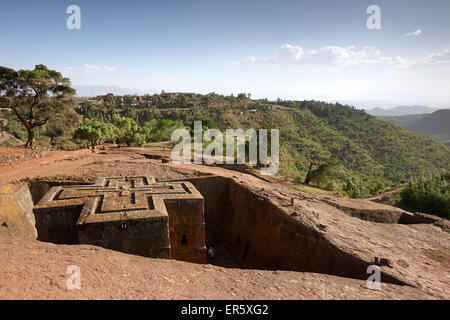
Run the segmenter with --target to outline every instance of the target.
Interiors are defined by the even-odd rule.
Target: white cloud
[[[305,60],[306,64],[318,65],[322,65],[336,67],[346,67],[356,65],[361,63],[365,59],[369,58],[372,54],[368,51],[362,50],[358,50],[353,46],[344,47],[334,46],[328,46],[318,49],[320,50],[311,50],[308,54]]]
[[[237,62],[233,65],[238,65],[243,64],[241,65],[264,64],[296,64],[301,62],[305,54],[302,48],[298,46],[294,46],[286,44],[277,50],[275,57],[260,57],[250,56],[242,62]]]
[[[104,70],[112,72],[115,72],[117,69],[115,67],[111,66],[104,66]]]
[[[440,65],[445,64],[450,64],[450,50],[446,49],[439,52],[430,54],[426,60],[425,62],[428,64],[432,65],[436,65],[436,64]]]
[[[376,70],[384,69],[388,70],[397,69],[408,69],[416,67],[427,67],[435,65],[441,66],[446,65],[450,66],[450,49],[445,49],[439,52],[433,53],[421,59],[415,60],[411,60],[398,56],[383,56],[381,52],[377,49],[372,47],[366,47],[358,49],[354,46],[341,47],[339,46],[328,46],[317,49],[312,49],[306,52],[302,47],[286,44],[277,50],[274,56],[270,57],[263,57],[251,56],[241,61],[233,63],[234,66],[241,66],[264,65],[269,64],[276,65],[316,66],[332,68],[349,68],[378,69]]]
[[[85,64],[83,68],[87,73],[93,73],[102,72],[102,68],[100,66]]]
[[[112,66],[100,66],[88,64],[83,65],[85,66],[79,67],[75,67],[71,66],[65,67],[65,70],[69,72],[80,72],[88,74],[96,74],[104,72],[114,72],[118,69]]]
[[[416,30],[412,32],[406,33],[405,36],[419,36],[422,32],[420,29],[418,30]]]
[[[273,57],[261,57],[251,56],[244,60],[234,63],[235,66],[243,65],[272,64],[277,65],[282,65],[323,66],[337,68],[342,68],[359,66],[368,67],[394,66],[403,68],[408,67],[414,63],[398,56],[396,57],[388,57],[382,56],[381,52],[375,48],[369,47],[358,49],[354,46],[341,47],[339,46],[328,46],[317,49],[306,51],[300,46],[295,46],[286,44],[277,50]]]

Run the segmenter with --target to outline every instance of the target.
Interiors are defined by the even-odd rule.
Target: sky
[[[289,1],[243,0],[180,0],[150,1],[63,0],[45,1],[1,0],[0,6],[0,65],[16,69],[31,69],[37,64],[44,64],[70,78],[73,85],[98,85],[140,89],[151,92],[168,91],[231,94],[250,92],[254,98],[336,100],[377,100],[437,105],[450,108],[450,1],[446,0],[326,0]],[[69,29],[66,22],[70,16],[66,11],[70,5],[77,5],[81,11],[80,29]],[[373,12],[367,13],[369,5],[377,5],[380,10],[380,29],[369,29],[366,22]]]

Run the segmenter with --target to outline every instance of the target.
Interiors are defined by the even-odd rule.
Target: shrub
[[[412,181],[399,193],[399,205],[403,206],[411,210],[432,214],[448,219],[450,218],[450,170],[438,176],[435,176],[427,179],[423,178],[417,179],[416,181]]]
[[[117,136],[117,131],[115,127],[110,124],[95,120],[85,119],[82,125],[76,128],[73,138],[77,140],[83,140],[89,143],[93,147],[97,145],[103,141],[115,140]]]
[[[146,143],[147,142],[146,137],[144,134],[136,134],[134,138],[136,145],[140,147],[144,146]]]
[[[351,198],[358,198],[360,197],[362,192],[361,187],[356,184],[350,179],[343,186],[342,190]]]
[[[27,137],[27,133],[24,129],[23,127],[17,120],[10,118],[6,126],[7,131],[14,135],[17,139],[24,141],[25,141]]]

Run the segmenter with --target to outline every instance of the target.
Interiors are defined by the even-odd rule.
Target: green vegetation
[[[411,131],[426,135],[440,142],[450,146],[450,109],[441,109],[429,114],[421,114],[398,116],[376,116],[381,120],[390,122],[396,125]]]
[[[251,100],[248,93],[226,96],[213,93],[203,95],[191,93],[162,93],[153,95],[117,97],[111,94],[92,98],[80,98],[75,108],[65,108],[36,130],[37,143],[63,149],[74,148],[83,143],[91,146],[104,142],[142,146],[146,144],[170,140],[173,130],[184,127],[192,129],[196,120],[202,121],[203,129],[217,128],[223,132],[231,128],[280,129],[280,166],[279,175],[290,178],[304,187],[339,191],[351,197],[362,197],[378,193],[422,176],[438,175],[443,170],[449,170],[450,148],[422,135],[409,132],[394,125],[377,119],[363,111],[349,106],[315,101]],[[6,120],[3,128],[22,141],[26,142],[28,130],[13,112],[3,112],[2,120]],[[10,71],[4,68],[2,79],[6,79]],[[38,71],[44,74],[50,71],[37,66]],[[3,105],[7,100],[1,90]]]
[[[326,162],[322,164],[317,168],[313,169],[315,163],[311,162],[310,166],[305,179],[304,184],[308,184],[311,182],[315,182],[316,185],[323,185],[330,184],[336,179],[342,179],[343,175],[343,170],[341,161],[335,156],[333,154]],[[334,189],[331,186],[330,189]]]
[[[76,128],[73,137],[76,141],[85,141],[92,147],[104,142],[116,143],[118,144],[125,143],[128,147],[134,143],[138,146],[142,146],[150,142],[157,142],[170,140],[171,133],[176,129],[185,127],[181,121],[163,120],[146,122],[141,128],[133,119],[114,114],[113,123],[109,123],[101,121],[85,118],[84,123]]]
[[[8,120],[7,118],[7,123],[5,127],[6,130],[12,134],[18,139],[21,140],[25,140],[27,136],[25,131],[20,124],[15,118],[9,118]]]
[[[446,173],[426,179],[422,178],[412,181],[400,192],[399,197],[400,197],[399,204],[400,205],[412,210],[420,212],[433,214],[450,220],[450,171],[446,172]]]
[[[17,119],[27,131],[27,141],[25,147],[34,148],[36,143],[35,129],[44,125],[58,114],[64,112],[64,109],[71,105],[71,97],[76,91],[70,87],[70,82],[68,78],[64,78],[59,72],[47,69],[45,65],[36,65],[35,70],[22,70],[16,71],[12,69],[4,67],[0,67],[0,107],[11,110]]]
[[[108,125],[105,123],[104,125],[113,129],[111,131],[111,136],[110,138],[114,140],[118,143],[126,143],[127,147],[137,140],[141,142],[139,135],[140,133],[139,127],[135,120],[130,118],[125,117],[118,115],[113,115],[113,125]]]
[[[70,108],[55,116],[43,126],[35,128],[35,134],[36,144],[40,146],[46,146],[61,150],[71,150],[80,148],[80,146],[72,139],[75,127],[82,122],[82,117]],[[18,121],[14,114],[8,111],[4,111],[0,116],[4,122],[1,130],[11,133],[13,137],[10,139],[2,142],[2,145],[11,146],[23,146],[27,140],[27,130],[20,121]]]
[[[74,134],[74,139],[79,140],[83,140],[89,143],[93,148],[97,145],[102,142],[108,141],[111,142],[115,141],[119,139],[119,130],[116,126],[99,121],[95,120],[85,119],[82,125],[76,128]]]
[[[118,129],[113,130],[117,136],[113,137],[103,137],[100,141],[142,145],[149,142],[168,141],[173,129],[185,127],[193,129],[194,121],[199,120],[203,122],[203,130],[216,127],[224,132],[228,128],[280,129],[280,166],[279,175],[304,183],[310,171],[309,183],[324,189],[341,191],[351,197],[362,197],[375,194],[424,175],[435,175],[449,167],[450,151],[448,147],[419,134],[409,132],[389,123],[379,120],[363,111],[349,106],[313,101],[286,101],[250,100],[247,94],[223,96],[212,93],[207,95],[189,94],[169,94],[165,92],[151,96],[126,96],[122,97],[106,96],[94,99],[79,99],[79,105],[75,110],[78,116],[114,125]]]
[[[410,179],[427,174],[438,174],[441,170],[449,167],[450,152],[449,148],[427,137],[409,132],[393,125],[379,120],[363,111],[344,105],[312,101],[278,101],[278,105],[260,100],[236,104],[232,107],[203,109],[196,113],[191,110],[183,112],[180,118],[187,122],[192,121],[199,114],[212,118],[222,131],[228,128],[280,128],[280,175],[300,181],[304,181],[308,173],[310,164],[314,163],[319,167],[333,158],[339,160],[340,165],[331,170],[320,169],[317,173],[324,171],[312,183],[328,189],[342,190],[352,197],[360,197],[372,195],[406,182]]]
[[[314,187],[303,185],[305,184],[294,184],[293,187],[294,188],[299,190],[305,192],[312,194],[331,194],[331,192],[329,191]]]
[[[145,123],[142,128],[142,132],[144,135],[146,142],[155,142],[166,141],[170,140],[173,131],[177,129],[184,128],[184,125],[182,121],[176,121],[164,119],[158,121],[154,119],[153,120]]]

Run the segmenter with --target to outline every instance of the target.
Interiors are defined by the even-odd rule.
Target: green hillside
[[[437,111],[422,118],[408,126],[407,129],[411,131],[421,133],[425,135],[429,136],[441,142],[446,144],[450,144],[450,109],[443,109]]]
[[[449,146],[450,144],[450,109],[442,109],[429,114],[408,115],[402,116],[376,116],[381,120],[389,122],[413,132],[421,133]]]
[[[50,143],[56,147],[73,146],[79,142],[72,139],[72,134],[83,117],[112,123],[116,114],[135,120],[137,126],[151,130],[164,130],[165,123],[149,122],[163,119],[181,121],[187,127],[192,127],[193,121],[208,118],[210,123],[224,131],[229,128],[269,128],[280,129],[280,166],[279,175],[303,182],[308,172],[311,163],[314,162],[313,169],[317,169],[322,165],[329,163],[340,163],[335,167],[331,166],[323,172],[332,173],[328,178],[310,182],[326,188],[345,191],[352,196],[364,196],[376,193],[418,177],[436,175],[449,168],[450,158],[450,148],[425,136],[408,131],[349,106],[313,101],[283,101],[251,100],[249,94],[240,94],[236,97],[232,96],[223,96],[212,93],[207,95],[191,94],[173,94],[161,93],[160,95],[144,96],[106,97],[94,99],[80,99],[76,110],[76,117],[71,110],[71,117],[62,117],[71,120],[44,126],[39,133],[41,143]],[[11,120],[8,130],[22,141],[24,133],[18,124]],[[141,141],[145,138],[142,131],[136,135]],[[163,134],[166,138],[171,135]]]
[[[361,187],[362,194],[368,194],[370,189],[378,192],[381,187],[376,185],[394,185],[408,180],[413,177],[434,175],[449,167],[450,159],[450,148],[443,145],[427,137],[407,131],[348,106],[311,101],[302,102],[285,102],[280,105],[272,105],[268,108],[259,108],[257,112],[246,110],[241,114],[232,110],[225,111],[211,110],[202,111],[208,116],[215,120],[221,129],[229,127],[255,128],[268,127],[280,129],[281,149],[280,153],[281,175],[304,179],[310,162],[314,160],[316,164],[325,162],[333,155],[337,156],[343,163],[346,172],[337,184],[342,183],[351,178],[355,184]]]

